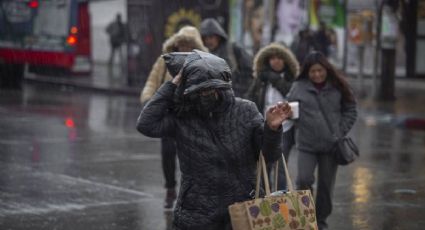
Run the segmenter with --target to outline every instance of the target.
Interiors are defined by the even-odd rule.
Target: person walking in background
[[[122,21],[121,16],[122,15],[118,13],[116,16],[115,20],[108,24],[106,28],[106,32],[109,36],[110,46],[111,49],[108,63],[108,67],[109,73],[112,73],[113,65],[115,54],[117,51],[118,53],[119,61],[122,68],[124,60],[124,59],[122,51],[122,46],[124,42],[125,44],[126,38],[126,29],[125,25]]]
[[[352,129],[357,117],[356,100],[347,82],[342,75],[338,73],[323,54],[319,52],[313,52],[306,57],[302,67],[301,73],[293,84],[287,96],[289,101],[299,101],[299,117],[295,122],[296,131],[295,136],[296,147],[298,151],[298,170],[297,185],[298,189],[311,189],[315,180],[314,173],[317,166],[318,170],[318,177],[316,199],[316,213],[319,230],[327,229],[328,226],[326,220],[332,211],[332,198],[337,170],[337,163],[334,156],[331,151],[337,139],[328,128],[326,120],[319,106],[321,105],[329,120],[333,122],[332,126],[335,132],[340,136],[344,136]]]
[[[294,55],[288,48],[278,43],[273,43],[262,48],[256,55],[254,59],[254,81],[247,93],[247,97],[256,103],[260,112],[265,112],[268,107],[280,101],[285,101],[285,97],[292,85],[292,83],[298,74],[300,69],[299,64]]]
[[[317,47],[317,49],[315,49],[323,54],[328,58],[330,53],[330,49],[331,41],[330,39],[328,30],[326,26],[325,22],[321,21],[319,27],[319,28],[314,34],[314,41]]]
[[[255,190],[257,160],[262,149],[266,160],[270,162],[277,160],[281,154],[282,122],[288,118],[291,113],[290,108],[287,103],[280,103],[270,108],[266,113],[265,121],[253,102],[235,97],[231,88],[231,72],[229,67],[223,59],[209,53],[196,50],[188,55],[183,61],[178,63],[183,63],[179,73],[170,81],[164,83],[142,110],[137,122],[138,131],[149,137],[160,137],[169,136],[176,139],[177,149],[182,175],[179,196],[174,213],[174,229],[230,230],[231,226],[228,206],[236,202],[251,199],[251,191]],[[174,113],[175,103],[174,97],[181,97],[187,107],[184,113]],[[176,54],[172,53],[164,56],[171,60]]]
[[[162,168],[165,180],[166,195],[164,203],[164,208],[172,208],[174,201],[176,198],[176,178],[175,174],[176,162],[176,147],[174,138],[170,137],[163,137],[161,140],[161,152]],[[164,54],[172,52],[188,52],[197,49],[207,51],[207,48],[203,45],[199,31],[194,26],[184,26],[179,31],[164,42],[163,47],[163,52]],[[142,105],[146,104],[149,99],[151,99],[154,94],[163,83],[171,80],[172,78],[165,65],[164,59],[160,55],[157,59],[153,66],[140,96],[140,101]]]
[[[252,56],[249,54],[241,47],[235,43],[228,42],[228,37],[226,33],[217,20],[210,18],[206,18],[201,23],[200,30],[204,44],[209,50],[213,54],[218,56],[222,58],[227,62],[231,69],[232,73],[232,86],[236,97],[243,97],[246,93],[253,79],[252,74]]]
[[[305,56],[306,56],[313,51],[318,49],[318,48],[315,41],[314,41],[313,37],[309,28],[305,28],[307,29],[300,30],[297,37],[294,40],[291,45],[291,49],[292,51],[295,55],[299,63],[303,63]]]
[[[249,90],[246,97],[256,103],[257,106],[260,112],[265,113],[269,107],[280,101],[286,101],[286,95],[289,91],[295,78],[299,74],[300,66],[294,55],[288,48],[278,43],[273,43],[262,48],[256,55],[254,59],[254,81]],[[288,132],[284,132],[283,147],[283,152],[286,160],[288,160],[290,151],[293,144],[292,130]],[[273,183],[278,183],[278,189],[282,190],[286,188],[286,183],[283,170],[284,169],[281,161],[279,161],[279,169],[280,170],[278,181]]]

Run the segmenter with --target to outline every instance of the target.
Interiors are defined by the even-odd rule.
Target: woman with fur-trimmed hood
[[[175,173],[176,163],[176,146],[174,138],[166,137],[161,138],[161,144],[162,166],[165,179],[165,187],[167,191],[164,203],[164,208],[168,209],[173,207],[174,200],[176,199],[176,189],[175,191],[176,183]],[[184,26],[179,31],[164,42],[163,47],[163,54],[174,52],[188,52],[197,49],[207,51],[207,48],[204,46],[198,29],[192,26]],[[151,98],[164,82],[171,80],[172,78],[166,67],[164,59],[160,55],[154,64],[143,89],[141,93],[140,100],[143,105]]]
[[[208,50],[203,44],[200,33],[199,33],[198,29],[192,26],[183,26],[177,33],[173,35],[163,43],[163,54],[173,52],[189,52],[195,49],[201,50],[207,52]],[[140,100],[142,104],[143,104],[152,97],[158,88],[165,82],[172,79],[171,75],[168,73],[163,57],[159,56],[153,66],[143,89],[140,96]]]
[[[286,47],[278,43],[271,43],[260,50],[254,58],[254,82],[249,89],[247,97],[248,98],[255,102],[260,112],[266,111],[267,107],[280,101],[283,101],[286,95],[291,87],[294,80],[299,73],[299,64],[293,53]]]

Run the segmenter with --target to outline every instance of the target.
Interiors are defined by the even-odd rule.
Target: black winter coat
[[[249,192],[255,188],[256,164],[261,148],[268,162],[277,160],[280,156],[282,135],[281,130],[277,131],[270,130],[253,102],[234,97],[226,98],[222,105],[222,110],[212,114],[207,118],[202,118],[195,115],[190,115],[182,117],[177,117],[172,113],[167,112],[173,105],[173,97],[176,86],[170,82],[166,82],[156,93],[144,108],[138,118],[137,129],[146,136],[155,137],[173,136],[176,141],[181,173],[181,186],[175,210],[174,221],[175,226],[182,229],[198,227],[220,222],[228,218],[228,206],[236,202],[249,199]]]
[[[200,31],[202,36],[212,35],[216,35],[221,37],[221,41],[219,45],[216,50],[210,50],[211,53],[217,56],[223,58],[227,62],[230,67],[232,71],[232,87],[236,97],[242,97],[246,95],[248,89],[253,81],[253,59],[252,55],[247,52],[244,48],[233,42],[230,42],[226,33],[219,23],[213,19],[206,19],[201,25]]]
[[[253,74],[252,63],[253,59],[251,55],[247,53],[244,49],[235,43],[230,43],[229,45],[227,41],[222,43],[217,50],[210,52],[226,60],[231,68],[232,72],[232,87],[236,97],[240,97],[243,98],[246,94],[249,88],[253,81]]]

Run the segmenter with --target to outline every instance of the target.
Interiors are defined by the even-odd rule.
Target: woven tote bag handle
[[[293,184],[291,178],[289,174],[289,172],[284,155],[282,154],[283,167],[284,167],[285,174],[287,186],[289,192],[293,192],[294,190]],[[275,164],[275,170],[274,174],[275,176],[274,180],[275,182],[274,187],[274,191],[273,192],[278,190],[278,177],[279,173],[278,169],[279,165],[279,161],[276,161]]]
[[[264,157],[262,152],[261,150],[259,157],[259,159],[257,163],[257,179],[256,184],[255,197],[256,199],[259,198],[259,194],[261,178],[261,174],[263,174],[264,185],[265,187],[266,196],[269,196],[271,192],[270,191],[270,187],[269,183],[267,170]]]

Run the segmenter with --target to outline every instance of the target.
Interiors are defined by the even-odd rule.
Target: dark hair
[[[342,73],[336,70],[333,66],[324,55],[320,52],[315,51],[308,54],[305,58],[302,65],[302,69],[298,79],[309,79],[309,71],[311,67],[315,64],[319,64],[326,69],[327,76],[327,80],[331,82],[331,84],[341,91],[343,99],[348,102],[355,102],[354,96],[349,86]]]

